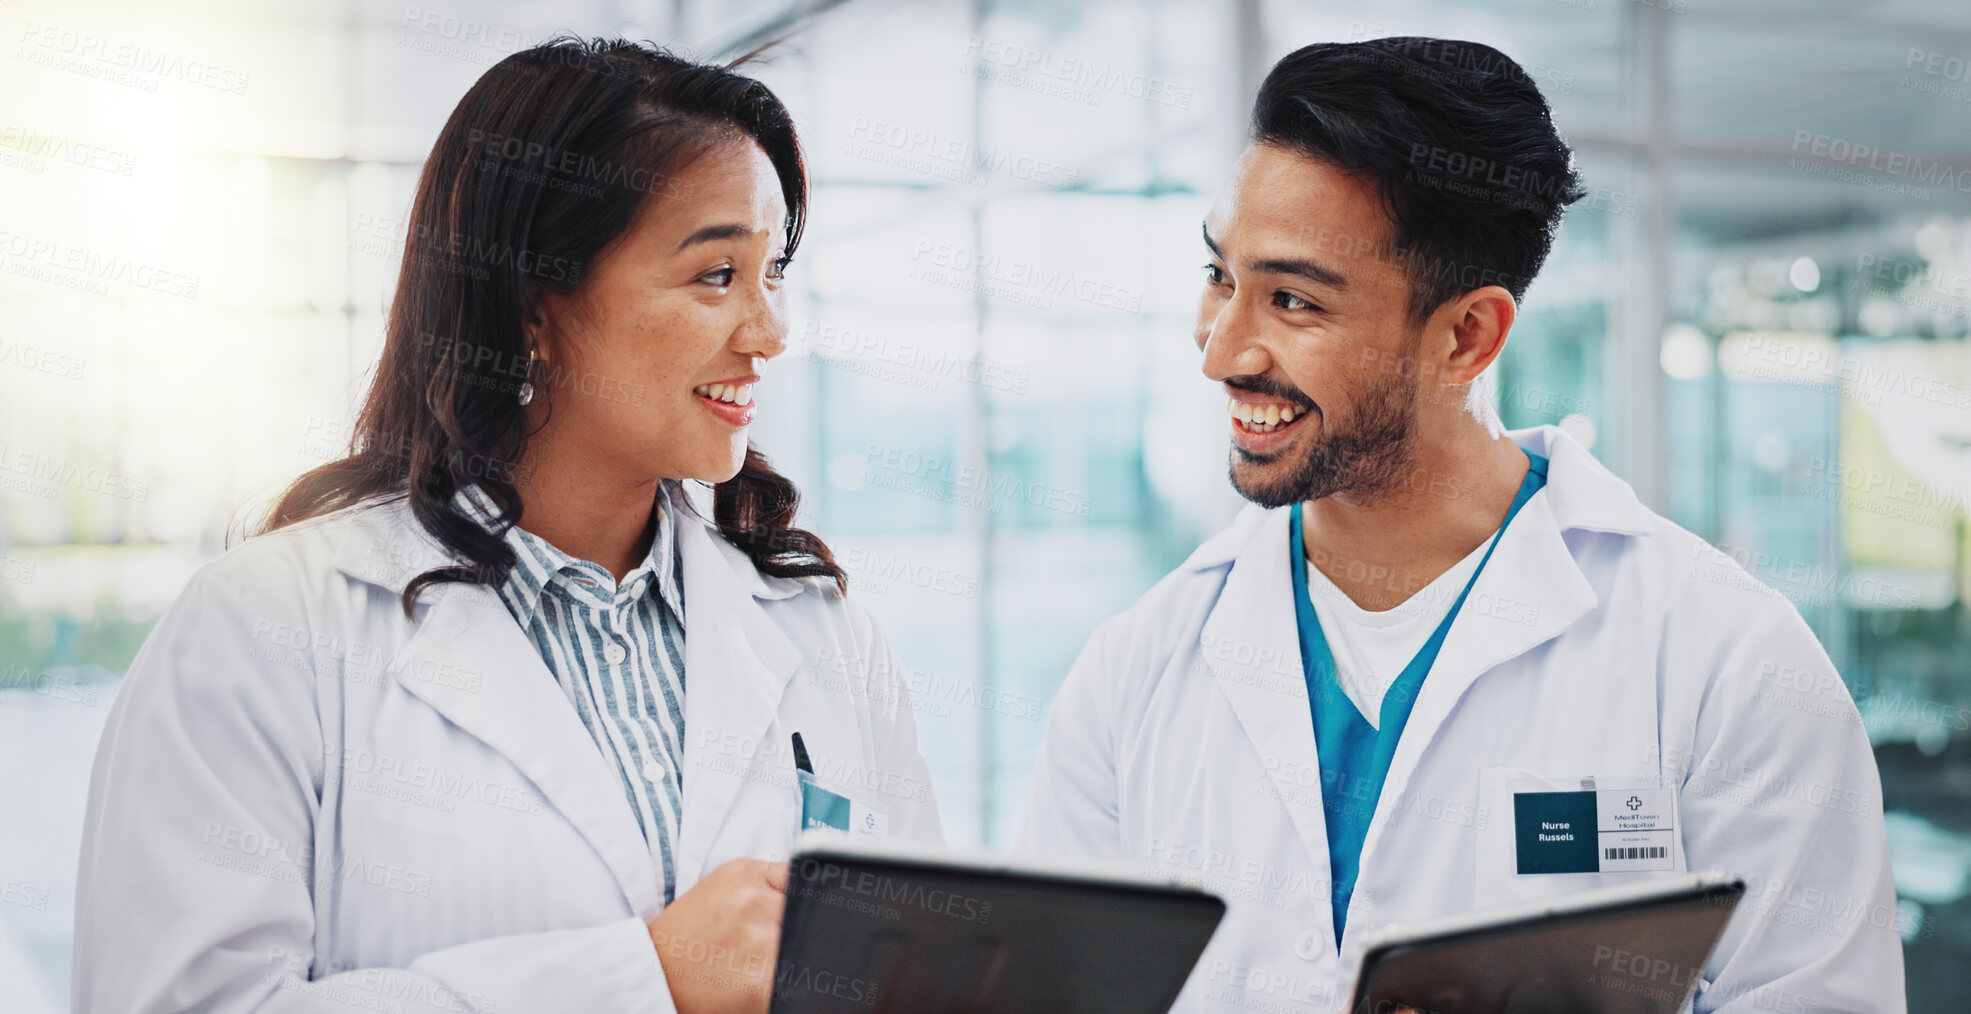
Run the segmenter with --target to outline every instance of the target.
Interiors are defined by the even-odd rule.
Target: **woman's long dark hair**
[[[697,65],[647,43],[563,38],[510,55],[489,69],[465,95],[442,130],[419,180],[382,355],[345,457],[306,472],[288,487],[259,529],[262,533],[380,497],[404,494],[418,523],[464,563],[419,574],[403,591],[406,615],[423,587],[443,581],[501,584],[517,559],[506,543],[454,506],[454,493],[475,482],[490,497],[505,524],[518,524],[523,510],[513,473],[530,433],[516,391],[531,376],[526,331],[545,293],[571,294],[596,256],[629,228],[645,200],[688,197],[675,175],[692,160],[731,136],[748,136],[762,148],[779,176],[788,212],[786,249],[791,255],[801,236],[808,194],[805,167],[790,114],[765,85],[723,67]],[[792,525],[799,497],[793,485],[749,445],[740,473],[714,487],[714,521],[724,537],[745,552],[761,573],[781,577],[822,576],[845,590],[846,577],[821,539]]]

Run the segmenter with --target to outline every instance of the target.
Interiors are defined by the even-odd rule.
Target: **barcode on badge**
[[[1611,848],[1605,849],[1605,859],[1613,860],[1632,859],[1659,859],[1666,858],[1668,854],[1668,847],[1630,847],[1626,848]]]

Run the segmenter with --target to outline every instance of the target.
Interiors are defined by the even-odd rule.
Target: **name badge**
[[[801,797],[802,813],[801,826],[803,830],[830,828],[849,833],[881,837],[887,834],[887,814],[872,806],[826,788],[812,772],[797,771]]]
[[[1674,799],[1669,788],[1614,788],[1571,791],[1522,791],[1513,793],[1516,863],[1519,875],[1538,874],[1668,871],[1675,869]]]

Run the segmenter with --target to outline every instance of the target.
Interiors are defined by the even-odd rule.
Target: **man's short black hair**
[[[1568,147],[1556,133],[1545,98],[1518,63],[1491,47],[1472,42],[1415,37],[1392,37],[1361,42],[1312,44],[1283,57],[1262,83],[1253,107],[1253,140],[1309,155],[1343,171],[1375,180],[1397,229],[1392,255],[1412,274],[1411,318],[1419,321],[1448,300],[1485,285],[1500,284],[1519,301],[1548,254],[1565,207],[1585,196]]]

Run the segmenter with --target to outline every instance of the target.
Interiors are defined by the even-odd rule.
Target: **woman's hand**
[[[788,879],[787,863],[736,858],[721,865],[670,904],[647,926],[679,1014],[760,1014],[768,1009]]]

